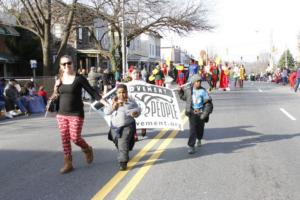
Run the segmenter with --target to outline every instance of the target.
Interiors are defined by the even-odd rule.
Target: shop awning
[[[14,27],[6,25],[0,25],[0,35],[15,36],[20,36],[20,35],[16,29]]]
[[[1,54],[0,52],[0,63],[15,63],[20,61],[19,57],[14,56],[6,54]]]
[[[8,62],[8,60],[4,58],[3,59],[0,55],[0,63],[4,63]]]

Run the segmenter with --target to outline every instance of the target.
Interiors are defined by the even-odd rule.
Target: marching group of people
[[[114,75],[116,86],[116,96],[111,102],[101,97],[108,92],[109,88],[104,87],[110,84],[111,75],[107,71],[102,74],[108,78],[99,77],[99,73],[92,67],[87,77],[75,70],[72,59],[69,55],[65,55],[60,58],[60,66],[58,75],[54,87],[54,93],[59,95],[58,108],[56,117],[60,133],[64,156],[64,164],[60,171],[62,174],[70,172],[73,170],[71,142],[80,147],[85,156],[86,164],[92,164],[94,156],[93,153],[93,148],[82,138],[81,133],[84,121],[84,114],[83,93],[88,93],[92,101],[98,101],[102,103],[104,107],[104,113],[111,116],[111,122],[109,134],[109,139],[113,141],[118,150],[118,159],[120,170],[126,170],[129,159],[129,152],[137,141],[136,137],[137,133],[135,120],[142,112],[141,108],[127,90],[127,84],[136,84],[151,83],[163,87],[172,81],[177,82],[182,72],[186,76],[185,80],[181,86],[189,81],[190,84],[180,90],[180,98],[186,101],[186,109],[185,113],[189,118],[190,130],[188,142],[188,153],[192,154],[196,152],[195,147],[196,145],[200,146],[204,131],[204,126],[208,119],[213,107],[211,98],[205,88],[201,86],[203,75],[197,63],[193,59],[187,71],[186,69],[179,70],[174,67],[165,64],[161,66],[157,65],[150,74],[146,69],[140,70],[134,67],[130,67],[127,79],[127,83],[123,85],[120,71],[117,71]],[[33,97],[38,98],[44,109],[47,102],[48,98],[43,86],[40,86],[39,90],[35,91],[34,83],[31,81],[27,83],[21,88],[17,81],[12,79],[7,84],[3,78],[0,82],[0,108],[9,114],[13,114],[12,110],[20,109],[20,112],[27,115],[30,111],[31,107],[29,103]],[[103,82],[103,88],[99,89],[99,81]],[[146,130],[142,129],[142,135],[146,135]],[[53,94],[49,98],[50,101]]]
[[[120,170],[126,170],[129,159],[129,151],[133,148],[136,141],[137,130],[135,120],[142,112],[141,108],[127,90],[127,86],[131,84],[140,84],[151,83],[161,87],[167,87],[171,82],[175,83],[180,87],[179,94],[180,99],[186,101],[185,114],[189,119],[189,124],[188,153],[192,154],[196,152],[195,146],[201,146],[204,131],[205,123],[209,121],[209,117],[212,112],[213,108],[212,100],[207,90],[201,85],[202,81],[207,81],[209,85],[209,90],[220,89],[225,91],[229,90],[229,84],[231,76],[234,80],[234,87],[238,87],[242,88],[246,73],[244,66],[234,64],[231,67],[227,62],[223,65],[212,60],[205,65],[200,66],[195,60],[191,60],[190,64],[187,68],[182,65],[173,66],[169,66],[165,64],[158,65],[152,69],[150,74],[145,67],[141,70],[133,66],[129,67],[127,77],[122,78],[119,68],[113,75],[107,69],[103,73],[96,70],[96,68],[92,67],[86,78],[80,71],[76,71],[73,64],[72,57],[65,55],[60,58],[60,68],[54,88],[54,93],[59,95],[59,104],[56,117],[60,133],[64,156],[64,164],[60,171],[63,174],[73,171],[71,142],[80,147],[85,156],[86,164],[92,164],[94,157],[93,152],[93,148],[82,138],[81,133],[84,121],[84,107],[82,95],[86,92],[90,95],[91,101],[97,101],[104,105],[104,113],[111,116],[110,130],[107,137],[113,142],[118,150],[118,159]],[[13,115],[11,111],[18,107],[22,113],[27,114],[31,111],[28,98],[35,96],[39,97],[41,102],[45,105],[48,99],[43,86],[39,87],[39,91],[35,91],[33,81],[27,82],[22,89],[17,81],[12,79],[6,84],[6,80],[0,79],[0,109],[4,109],[6,113]],[[290,73],[283,71],[281,75],[283,84],[287,84],[288,80],[296,93],[300,83],[300,66],[297,70]],[[116,89],[116,95],[110,102],[101,96],[106,94],[112,84],[112,77]],[[146,130],[142,129],[142,134],[146,135]],[[102,85],[100,89],[99,85],[100,80]]]
[[[202,81],[207,81],[209,85],[209,92],[218,88],[225,91],[229,90],[230,77],[234,79],[234,87],[238,87],[243,88],[243,82],[246,76],[245,66],[233,64],[231,67],[227,62],[223,65],[218,62],[211,60],[205,65],[200,65],[194,60],[191,61],[188,67],[181,65],[169,66],[165,64],[157,65],[149,72],[145,67],[141,70],[133,66],[130,67],[126,76],[122,78],[119,68],[113,74],[107,69],[100,71],[92,66],[87,76],[81,71],[76,71],[71,57],[67,55],[61,57],[59,71],[54,88],[54,93],[59,94],[59,104],[56,117],[60,133],[64,156],[64,164],[60,171],[63,174],[73,171],[71,141],[81,148],[85,156],[86,164],[92,164],[94,156],[93,153],[93,148],[82,138],[81,133],[84,121],[84,106],[83,101],[88,93],[91,101],[97,101],[104,105],[104,113],[111,116],[110,130],[108,134],[109,138],[115,145],[118,150],[118,159],[120,170],[126,170],[129,159],[129,151],[133,149],[134,145],[137,140],[137,130],[135,120],[142,112],[141,108],[127,90],[127,86],[131,84],[143,84],[147,83],[154,84],[161,87],[167,87],[172,83],[179,85],[179,97],[186,102],[185,113],[189,120],[188,154],[192,154],[196,152],[195,146],[201,146],[204,131],[205,123],[209,121],[209,116],[213,109],[212,100],[208,92],[202,85]],[[28,81],[22,88],[16,80],[12,79],[6,84],[6,80],[0,79],[0,109],[5,111],[6,115],[12,117],[16,115],[15,110],[19,107],[20,113],[29,114],[31,109],[30,102],[34,96],[40,100],[38,100],[45,108],[48,98],[43,86],[40,86],[39,90],[35,91],[34,82]],[[284,85],[289,82],[296,93],[300,83],[300,67],[296,71],[288,72],[285,68],[280,72],[281,79]],[[110,102],[101,97],[114,87],[116,87],[116,95]],[[146,130],[142,129],[142,135],[145,136]]]
[[[129,159],[129,151],[133,148],[135,141],[136,127],[135,118],[141,114],[141,109],[134,99],[128,92],[126,84],[118,83],[116,87],[116,96],[109,102],[99,94],[91,84],[91,79],[87,78],[77,73],[74,68],[72,58],[67,55],[60,58],[60,68],[58,78],[54,87],[54,91],[59,94],[59,109],[56,117],[58,122],[64,154],[64,164],[60,171],[62,174],[70,172],[73,170],[72,158],[71,141],[81,148],[85,155],[86,163],[88,164],[92,163],[94,157],[93,153],[93,149],[81,136],[82,127],[84,122],[84,109],[82,95],[83,88],[94,100],[101,102],[104,106],[104,113],[111,116],[111,122],[109,134],[109,139],[113,141],[118,150],[118,159],[120,170],[126,170]],[[188,153],[192,154],[195,153],[195,148],[196,140],[198,139],[197,145],[200,146],[204,130],[204,125],[208,120],[209,115],[212,111],[212,101],[206,89],[201,86],[202,77],[197,72],[196,68],[189,76],[191,85],[180,92],[180,97],[187,101],[186,106],[186,114],[190,120],[190,134],[188,142]],[[134,68],[129,72],[130,80],[127,84],[135,84],[148,82],[143,75],[143,71]],[[156,84],[160,86],[165,83],[157,80],[163,80],[165,79],[154,79]],[[156,68],[158,72],[155,74],[160,73],[161,69]],[[194,65],[195,68],[198,66]]]
[[[206,65],[199,65],[197,61],[192,59],[188,67],[183,66],[185,65],[180,64],[173,66],[174,65],[167,66],[166,64],[158,65],[154,68],[146,81],[160,86],[164,86],[168,87],[169,82],[175,82],[179,87],[189,82],[191,77],[195,74],[200,75],[202,81],[207,81],[209,85],[209,92],[218,88],[221,90],[227,91],[230,90],[229,84],[230,82],[230,78],[233,77],[234,81],[234,87],[238,87],[243,88],[243,83],[246,77],[246,72],[245,68],[243,64],[240,65],[234,64],[231,67],[228,63],[222,64],[213,60],[209,60]]]
[[[279,69],[274,73],[274,77],[272,81],[278,84],[279,83],[283,83],[281,84],[285,85],[289,84],[292,91],[297,92],[299,87],[300,81],[300,66],[295,70],[290,70],[289,68],[285,67],[281,69]]]

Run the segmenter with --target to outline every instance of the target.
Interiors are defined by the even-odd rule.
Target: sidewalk
[[[29,119],[40,117],[44,117],[44,114],[46,113],[34,113],[27,116],[23,115],[16,116],[12,118],[8,118],[3,115],[0,115],[0,122],[5,121],[12,121],[24,119],[28,118]]]
[[[16,116],[12,118],[9,118],[5,117],[4,113],[1,113],[0,111],[0,122],[5,121],[11,121],[15,120],[24,119],[28,118],[29,119],[33,118],[44,117],[45,113],[46,112],[42,113],[32,113],[27,116],[23,115],[24,114]],[[84,104],[84,110],[86,114],[88,114],[90,110],[90,102],[83,102]],[[92,110],[91,111],[92,113]]]
[[[3,112],[0,112],[0,121],[5,119],[6,118]]]

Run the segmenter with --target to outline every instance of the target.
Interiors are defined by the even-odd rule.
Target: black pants
[[[129,151],[131,151],[133,149],[135,141],[134,137],[134,133],[136,132],[135,122],[133,122],[133,123],[127,126],[122,127],[115,129],[111,129],[108,136],[108,139],[113,141],[116,146],[118,150],[118,161],[121,162],[128,162],[129,160]]]
[[[197,114],[191,113],[189,117],[189,121],[190,133],[188,142],[188,146],[193,147],[195,146],[196,140],[196,139],[201,140],[203,138],[205,122],[204,121],[200,119],[200,114]]]
[[[129,144],[133,134],[131,128],[129,127],[124,127],[121,138],[118,138],[118,161],[121,162],[128,162],[129,158],[129,156],[130,144]]]

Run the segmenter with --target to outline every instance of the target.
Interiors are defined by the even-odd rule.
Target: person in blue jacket
[[[185,109],[186,109],[185,113],[189,118],[189,125],[190,129],[188,143],[188,153],[191,154],[195,153],[196,151],[195,149],[196,139],[198,139],[197,146],[201,146],[201,141],[203,137],[204,131],[205,122],[208,122],[209,115],[212,111],[213,107],[212,106],[212,102],[211,98],[205,88],[201,87],[201,76],[195,73],[191,78],[191,87],[187,88],[183,91],[180,91],[179,95],[181,99],[186,101]]]
[[[188,69],[188,80],[189,82],[191,78],[194,74],[198,74],[199,72],[199,66],[194,59],[191,59],[191,62]]]

